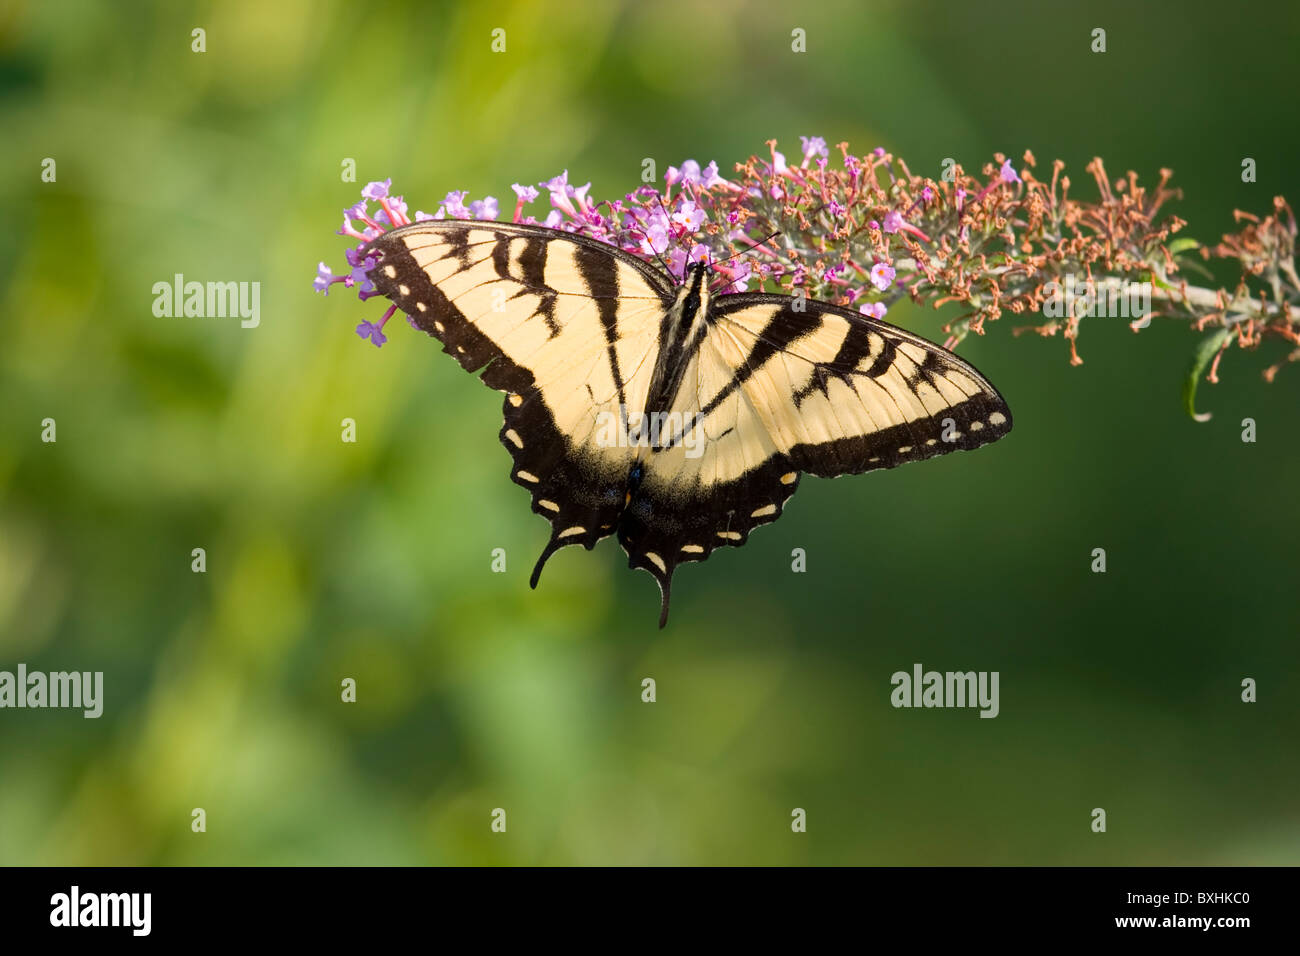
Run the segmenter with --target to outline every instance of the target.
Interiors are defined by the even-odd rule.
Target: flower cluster
[[[1210,247],[1176,235],[1186,224],[1175,216],[1162,216],[1164,205],[1180,193],[1168,187],[1169,169],[1152,190],[1138,184],[1136,173],[1111,183],[1099,158],[1087,166],[1099,192],[1097,201],[1073,199],[1063,162],[1054,162],[1049,180],[1038,179],[1033,153],[1025,152],[1021,169],[1000,153],[975,176],[948,162],[938,180],[918,175],[881,146],[859,157],[840,142],[833,153],[821,137],[802,137],[799,157],[789,161],[773,141],[724,177],[716,161],[703,166],[691,159],[667,169],[662,186],[644,185],[618,199],[595,199],[589,183],[575,187],[566,172],[535,185],[516,185],[512,220],[579,234],[616,246],[681,277],[691,262],[709,261],[715,292],[771,291],[830,301],[879,319],[905,294],[919,304],[959,303],[965,310],[946,325],[948,348],[1005,313],[1044,315],[1049,321],[1028,327],[1043,335],[1063,334],[1075,365],[1083,310],[1053,316],[1047,300],[1066,279],[1091,289],[1100,283],[1148,283],[1155,309],[1130,324],[1137,332],[1156,315],[1186,319],[1198,330],[1218,328],[1211,382],[1224,348],[1256,346],[1264,337],[1282,338],[1300,347],[1300,283],[1294,265],[1296,222],[1286,200],[1275,198],[1273,213],[1263,219],[1237,212],[1249,225]],[[402,197],[390,195],[391,180],[367,184],[361,202],[346,211],[340,233],[363,244],[383,231],[412,221]],[[324,293],[336,282],[357,290],[362,300],[375,293],[367,275],[374,262],[363,258],[360,245],[347,251],[347,271],[336,274],[321,262],[314,286]],[[498,219],[500,207],[494,196],[466,203],[467,192],[450,192],[432,215],[416,211],[414,219]],[[1242,274],[1234,290],[1190,287],[1182,273],[1214,258],[1238,262]],[[392,307],[378,322],[358,325],[357,334],[380,346]],[[551,206],[540,221],[526,210],[545,193]],[[1287,359],[1300,360],[1299,347]]]

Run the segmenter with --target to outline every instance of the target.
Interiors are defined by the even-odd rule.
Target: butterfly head
[[[710,298],[708,276],[710,269],[709,263],[702,259],[690,264],[681,293],[683,297],[683,316],[688,317],[707,314],[708,302]]]

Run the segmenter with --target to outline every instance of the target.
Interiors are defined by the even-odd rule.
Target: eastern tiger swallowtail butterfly
[[[771,294],[709,294],[707,265],[694,263],[680,283],[645,261],[596,240],[532,225],[434,219],[394,229],[371,241],[363,254],[378,258],[371,275],[375,286],[462,365],[506,396],[500,440],[513,457],[512,480],[530,491],[533,511],[551,521],[552,533],[529,579],[534,589],[547,559],[565,544],[592,547],[605,536],[616,534],[633,567],[649,571],[661,588],[661,627],[667,622],[672,574],[679,563],[705,560],[717,547],[743,545],[754,528],[778,519],[804,473],[825,477],[865,472],[991,443],[1012,429],[1011,411],[995,388],[972,366],[941,347],[900,328],[831,304]]]

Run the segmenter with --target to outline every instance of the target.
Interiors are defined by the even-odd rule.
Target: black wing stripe
[[[738,388],[774,356],[785,351],[794,342],[817,331],[822,323],[815,313],[807,310],[796,311],[788,301],[771,319],[742,365],[736,371],[732,379],[700,412],[702,418],[712,413]]]
[[[618,316],[619,277],[613,261],[607,256],[601,256],[594,250],[580,246],[575,255],[575,261],[590,294],[596,302],[602,329],[605,337],[606,349],[610,371],[617,390],[620,410],[626,408],[625,385],[617,354],[617,345],[619,337]]]

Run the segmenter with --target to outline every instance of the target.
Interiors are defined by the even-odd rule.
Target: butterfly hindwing
[[[799,473],[773,441],[748,391],[730,387],[748,354],[717,338],[711,328],[687,367],[668,420],[673,425],[671,438],[646,454],[643,480],[632,494],[618,534],[632,566],[653,574],[667,598],[674,569],[680,563],[705,560],[718,547],[744,545],[754,527],[775,521],[798,486]]]
[[[559,547],[577,543],[589,548],[613,531],[624,506],[632,453],[627,447],[596,440],[602,423],[630,408],[643,407],[657,347],[660,318],[671,295],[664,280],[635,258],[596,241],[517,224],[439,220],[421,222],[386,233],[371,242],[363,254],[380,260],[369,274],[377,289],[409,315],[413,324],[435,338],[469,372],[481,370],[484,383],[506,393],[501,441],[513,457],[512,480],[531,491],[533,510],[552,522],[552,536],[533,574],[533,586],[546,559]]]

